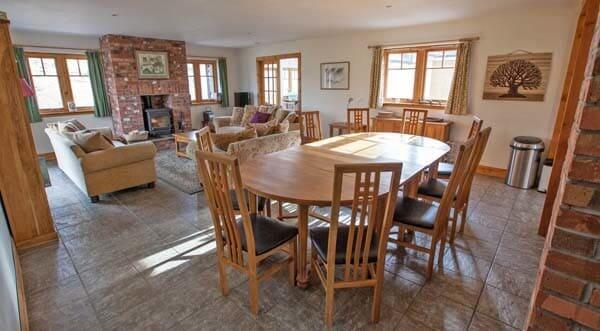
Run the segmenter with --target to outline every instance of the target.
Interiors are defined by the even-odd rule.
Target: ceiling
[[[513,8],[532,8],[536,6],[563,5],[573,5],[574,0],[0,0],[0,10],[6,11],[12,23],[12,27],[18,29],[98,36],[106,34],[120,34],[181,40],[198,45],[233,47],[246,47],[261,43],[268,43],[337,34],[351,30],[379,29],[454,20],[484,14],[492,11]]]

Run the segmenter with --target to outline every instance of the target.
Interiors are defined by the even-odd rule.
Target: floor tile
[[[495,330],[500,331],[517,331],[518,329],[512,327],[499,321],[482,314],[478,312],[476,312],[469,327],[469,331],[491,331]]]
[[[528,309],[529,304],[529,300],[521,298],[502,290],[490,286],[486,286],[482,294],[477,310],[478,312],[503,322],[515,328],[522,329]]]
[[[409,309],[406,318],[430,328],[440,330],[466,330],[473,313],[473,309],[458,303],[445,297],[429,292],[421,292],[417,297],[415,302]]]
[[[494,264],[491,269],[486,283],[497,288],[526,299],[530,298],[535,285],[536,273],[524,273],[520,270],[508,268],[498,264]]]

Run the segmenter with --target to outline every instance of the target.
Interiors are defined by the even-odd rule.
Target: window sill
[[[44,112],[40,112],[40,116],[43,118],[48,117],[67,116],[74,115],[80,115],[93,114],[94,112],[93,110],[89,110],[85,109],[87,110],[80,110],[72,112],[68,111],[62,111]]]
[[[389,102],[387,103],[383,103],[383,107],[396,107],[409,108],[426,109],[439,110],[443,110],[447,107],[446,106],[445,104],[439,105],[435,105],[416,103],[393,103]]]

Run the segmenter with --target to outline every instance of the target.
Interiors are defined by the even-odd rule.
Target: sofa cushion
[[[231,143],[243,140],[255,138],[257,137],[257,133],[255,128],[249,128],[240,132],[230,133],[221,133],[211,134],[212,141],[215,146],[222,150],[228,150],[228,148]]]
[[[272,133],[287,133],[289,130],[290,125],[289,121],[285,120],[286,121],[283,121],[276,126]]]
[[[68,138],[80,147],[83,151],[87,153],[114,148],[112,142],[99,132],[94,132],[86,130],[74,132],[68,132],[64,133]]]
[[[230,125],[235,126],[240,126],[244,113],[244,108],[240,107],[234,107],[233,110],[231,118]]]
[[[263,112],[257,111],[259,112],[255,112],[250,120],[250,122],[251,124],[256,123],[264,123],[268,122],[271,116],[271,114]]]
[[[254,113],[258,111],[256,107],[251,105],[246,105],[244,109],[244,113],[241,121],[240,126],[244,127],[251,122],[250,121],[250,120],[254,114]]]
[[[279,123],[283,121],[289,114],[292,111],[284,109],[280,107],[278,107],[273,116],[273,118],[277,120],[278,122]]]
[[[256,129],[256,132],[259,137],[265,136],[270,134],[273,133],[278,125],[276,120],[272,120],[265,123],[251,123],[247,125],[247,128],[252,128]]]
[[[86,130],[86,128],[82,123],[75,119],[70,119],[70,120],[58,122],[56,124],[57,131],[62,134],[62,133],[69,132],[71,133],[83,130]],[[48,127],[52,127],[49,123]]]
[[[298,117],[296,113],[294,112],[290,112],[282,121],[286,120],[290,123],[296,123],[296,122],[298,119]]]

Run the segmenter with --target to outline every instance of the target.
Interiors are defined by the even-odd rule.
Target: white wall
[[[519,135],[531,135],[543,138],[547,143],[551,137],[556,109],[558,104],[579,8],[578,1],[574,1],[569,7],[554,7],[550,5],[532,10],[517,10],[498,12],[484,16],[452,22],[349,34],[324,38],[304,40],[265,45],[240,50],[240,67],[241,89],[257,92],[255,59],[259,56],[298,52],[302,52],[302,109],[317,109],[321,111],[324,132],[328,132],[328,122],[345,120],[346,102],[351,95],[354,99],[353,106],[366,106],[368,102],[371,53],[367,46],[384,43],[406,43],[435,41],[477,36],[481,38],[475,45],[473,53],[470,95],[470,112],[482,118],[485,125],[493,128],[491,138],[482,161],[484,165],[506,169],[508,157],[508,145],[513,137]],[[491,101],[482,99],[487,56],[506,54],[521,48],[531,52],[553,52],[553,62],[545,102]],[[350,91],[320,91],[319,74],[320,62],[351,61]],[[433,116],[444,117],[454,122],[451,139],[464,141],[473,116],[448,116],[434,111]]]
[[[87,36],[60,34],[45,33],[37,31],[11,30],[12,39],[14,44],[19,45],[31,45],[48,47],[47,51],[52,51],[62,53],[81,53],[86,49],[99,49],[99,37],[95,36]],[[230,103],[233,103],[233,93],[239,90],[238,80],[239,82],[238,71],[239,73],[237,50],[232,48],[205,47],[191,44],[186,44],[187,55],[191,57],[227,57],[229,90],[230,94]],[[49,140],[44,131],[47,123],[63,119],[76,118],[80,120],[83,124],[89,127],[112,127],[112,120],[109,118],[97,118],[89,114],[66,114],[68,115],[57,117],[45,117],[42,122],[31,124],[35,144],[38,154],[52,152],[52,148]],[[206,106],[192,106],[192,125],[195,129],[201,126],[202,116],[202,111],[206,109]],[[226,114],[230,112],[230,108],[224,109],[219,106],[211,105],[211,109],[218,115]],[[81,51],[75,51],[60,49],[54,49],[51,47],[61,47],[81,49]],[[37,48],[29,48],[25,47],[26,50],[41,51]]]

